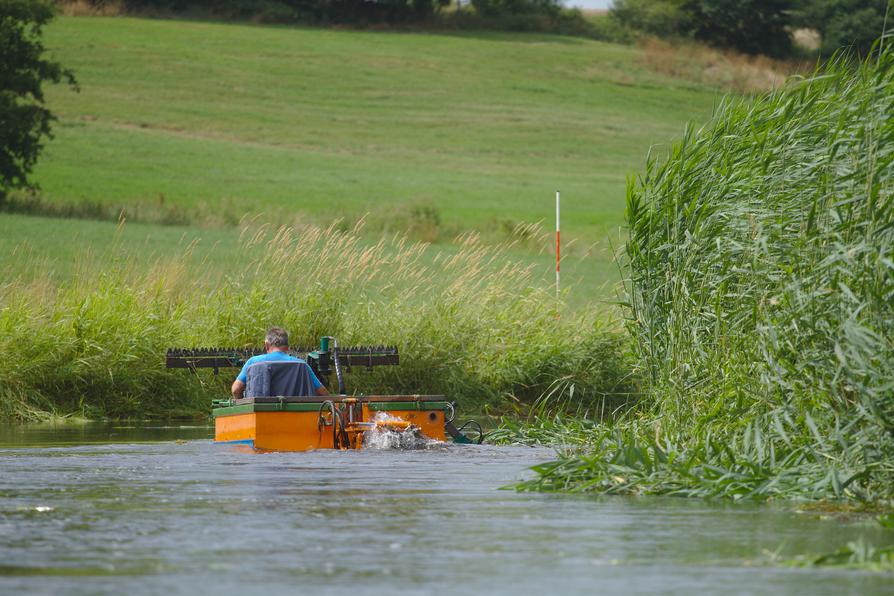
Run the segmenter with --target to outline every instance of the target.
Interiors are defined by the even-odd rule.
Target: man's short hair
[[[288,347],[289,345],[288,333],[283,329],[279,327],[272,327],[266,332],[265,340],[270,346],[281,347]]]

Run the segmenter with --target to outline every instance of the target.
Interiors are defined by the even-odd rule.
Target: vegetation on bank
[[[88,418],[206,416],[211,398],[226,395],[235,371],[223,371],[220,377],[163,368],[167,347],[258,345],[266,328],[276,323],[290,330],[295,345],[315,345],[321,335],[335,335],[341,344],[394,344],[400,349],[401,366],[352,372],[348,387],[359,392],[440,393],[456,398],[463,409],[507,411],[531,402],[559,378],[575,383],[581,397],[594,403],[624,401],[635,389],[620,332],[602,314],[563,312],[552,293],[541,288],[530,269],[505,256],[509,246],[486,247],[472,234],[460,239],[458,252],[429,254],[433,249],[396,236],[369,246],[355,230],[246,226],[239,256],[224,279],[206,283],[201,261],[185,254],[175,258],[160,258],[150,267],[110,254],[108,266],[84,272],[67,282],[5,280],[0,291],[0,416],[24,420],[46,415],[75,413]]]
[[[520,428],[521,438],[548,436],[574,447],[558,460],[536,468],[539,475],[521,488],[617,494],[657,494],[758,499],[843,499],[889,506],[894,498],[894,392],[890,372],[894,366],[894,121],[891,116],[894,87],[894,52],[886,50],[854,69],[839,60],[823,73],[753,102],[727,102],[703,130],[690,130],[666,157],[651,158],[644,175],[629,185],[627,209],[628,327],[647,391],[639,406],[604,428],[560,421]]]

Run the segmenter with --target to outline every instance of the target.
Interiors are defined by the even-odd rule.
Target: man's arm
[[[328,391],[325,386],[321,385],[315,390],[318,396],[326,396],[330,395]]]
[[[257,356],[250,358],[246,361],[231,387],[231,392],[234,398],[239,399],[243,397],[246,386],[247,377],[247,373],[249,366],[257,361],[258,357]]]

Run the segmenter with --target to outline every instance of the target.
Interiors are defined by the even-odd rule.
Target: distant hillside
[[[414,227],[417,236],[439,241],[469,227],[509,233],[517,222],[550,219],[553,190],[564,190],[567,233],[592,243],[622,223],[625,175],[641,167],[647,149],[680,133],[686,121],[707,119],[717,93],[650,73],[636,63],[636,49],[577,39],[525,34],[416,34],[325,30],[122,18],[62,18],[47,29],[48,46],[78,74],[82,89],[78,95],[61,88],[51,90],[49,102],[61,119],[35,175],[51,204],[93,203],[92,210],[107,204],[111,213],[127,206],[131,219],[216,226],[262,210],[300,221],[327,222],[342,216],[351,221],[370,212],[368,229]]]

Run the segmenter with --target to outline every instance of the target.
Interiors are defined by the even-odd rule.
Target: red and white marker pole
[[[556,266],[555,270],[556,272],[556,297],[558,301],[560,297],[560,193],[557,189],[556,194],[556,229],[555,244]]]

